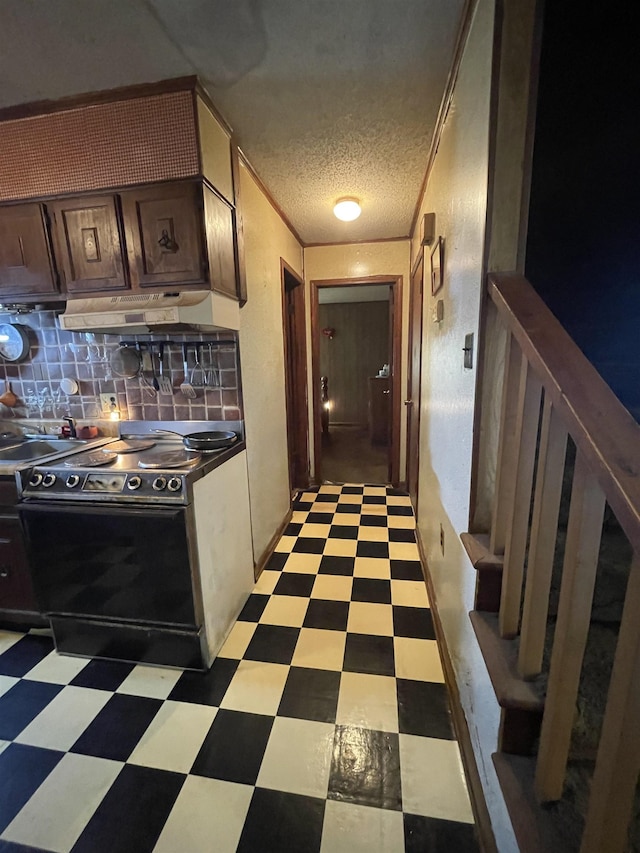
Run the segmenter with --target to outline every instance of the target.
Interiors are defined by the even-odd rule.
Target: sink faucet
[[[71,438],[76,438],[77,436],[76,425],[75,418],[68,416],[62,418],[62,420],[68,423],[69,427],[69,433]]]

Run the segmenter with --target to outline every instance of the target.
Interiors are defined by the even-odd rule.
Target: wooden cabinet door
[[[68,293],[75,294],[125,289],[129,287],[128,275],[123,255],[123,244],[117,209],[116,196],[81,197],[48,203],[48,208],[52,219],[57,257],[65,282],[65,288]]]
[[[0,518],[0,611],[16,611],[38,612],[39,608],[34,592],[19,519],[15,517]]]
[[[210,286],[211,290],[217,291],[237,299],[239,298],[236,274],[236,259],[234,235],[234,209],[221,198],[205,186],[204,191],[205,219]]]
[[[0,207],[0,301],[12,297],[24,297],[42,295],[57,295],[59,291],[51,257],[49,237],[43,207],[38,202]]]
[[[129,262],[134,286],[142,288],[172,285],[207,285],[207,267],[205,258],[202,213],[202,188],[194,182],[166,184],[126,191],[121,194],[129,255]]]

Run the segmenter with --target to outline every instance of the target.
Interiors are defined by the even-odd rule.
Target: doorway
[[[285,371],[285,387],[290,490],[303,489],[309,485],[308,408],[307,401],[307,378],[306,333],[304,294],[303,282],[282,258],[281,260],[282,304]]]
[[[399,432],[401,281],[399,277],[375,276],[362,279],[311,281],[315,472],[316,482],[397,484],[399,475]]]
[[[407,397],[405,401],[407,412],[406,480],[414,511],[417,516],[418,494],[420,413],[421,364],[422,360],[423,306],[424,269],[423,252],[420,251],[411,275],[409,302],[409,355],[407,385]]]

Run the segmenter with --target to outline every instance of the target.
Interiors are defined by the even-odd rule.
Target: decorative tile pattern
[[[17,364],[3,362],[0,366],[0,380],[9,380],[20,404],[12,410],[4,408],[3,418],[26,420],[60,419],[65,414],[85,421],[102,417],[99,393],[114,393],[122,420],[191,420],[234,421],[244,419],[240,389],[237,332],[225,332],[202,335],[111,335],[95,333],[73,333],[58,328],[55,311],[37,311],[20,317],[19,322],[29,328],[31,351],[28,361]],[[192,343],[234,340],[233,344],[212,348],[212,360],[218,384],[198,391],[196,399],[185,398],[178,390],[184,376],[181,347],[173,346],[165,352],[165,372],[170,378],[174,391],[172,395],[152,394],[146,381],[139,377],[126,380],[112,376],[109,360],[122,339],[144,342],[167,340]],[[68,398],[60,389],[60,381],[64,376],[78,381],[79,393]],[[201,352],[204,368],[210,367],[207,347]],[[0,313],[1,322],[11,322],[11,315]],[[189,364],[193,368],[194,348],[190,347]],[[155,363],[158,370],[157,345]]]
[[[416,853],[428,850],[477,853],[472,816],[420,563],[408,553],[391,556],[391,545],[416,546],[409,497],[379,486],[330,486],[305,492],[295,499],[295,519],[276,549],[209,673],[200,673],[56,656],[50,637],[0,633],[0,850],[112,851],[209,853],[213,840],[220,853],[271,853],[278,850],[323,853]],[[366,518],[366,524],[330,524],[337,516]],[[327,518],[326,533],[318,536],[318,517]]]

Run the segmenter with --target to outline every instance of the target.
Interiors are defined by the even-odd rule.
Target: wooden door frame
[[[401,379],[402,367],[401,359],[402,321],[403,306],[402,301],[403,275],[375,275],[369,276],[321,280],[310,280],[311,305],[312,367],[311,373],[312,389],[314,449],[314,482],[320,482],[321,466],[321,418],[319,312],[319,289],[328,287],[365,285],[370,284],[388,284],[393,291],[394,307],[394,324],[390,332],[393,363],[390,367],[392,372],[390,468],[390,478],[392,485],[399,486],[400,480]]]
[[[289,473],[289,480],[292,491],[298,487],[293,481],[293,473],[291,463],[292,454],[291,447],[294,439],[304,445],[305,449],[306,469],[306,482],[298,485],[303,488],[309,485],[309,467],[310,463],[309,444],[307,355],[305,291],[303,278],[282,258],[280,259],[281,294],[282,310],[283,338],[285,380],[285,399],[287,430],[287,457]],[[294,412],[291,411],[291,403],[287,389],[287,374],[289,362],[289,343],[287,327],[287,304],[285,280],[285,272],[297,281],[302,304],[302,312],[303,324],[301,329],[298,321],[296,321],[300,344],[300,358],[296,361],[297,367],[296,376],[292,378],[304,400],[304,405]],[[291,435],[290,426],[292,422],[295,436]]]
[[[420,349],[422,354],[422,344],[424,339],[425,279],[424,274],[425,266],[423,246],[420,249],[412,266],[409,284],[409,308],[407,330],[408,343],[407,348],[407,385],[406,402],[413,399],[413,349],[414,343],[413,316],[416,295],[413,284],[417,271],[422,265],[421,286]],[[416,400],[411,404],[412,412],[407,412],[406,433],[405,487],[409,494],[410,479],[409,475],[410,467],[410,451],[411,453],[409,427],[410,419],[416,408]],[[417,515],[419,483],[419,468],[420,446],[418,441],[416,464],[417,468],[416,493],[414,511]],[[418,369],[418,389],[421,396],[422,358],[420,354]],[[417,410],[418,424],[420,420],[420,401],[418,400]]]

